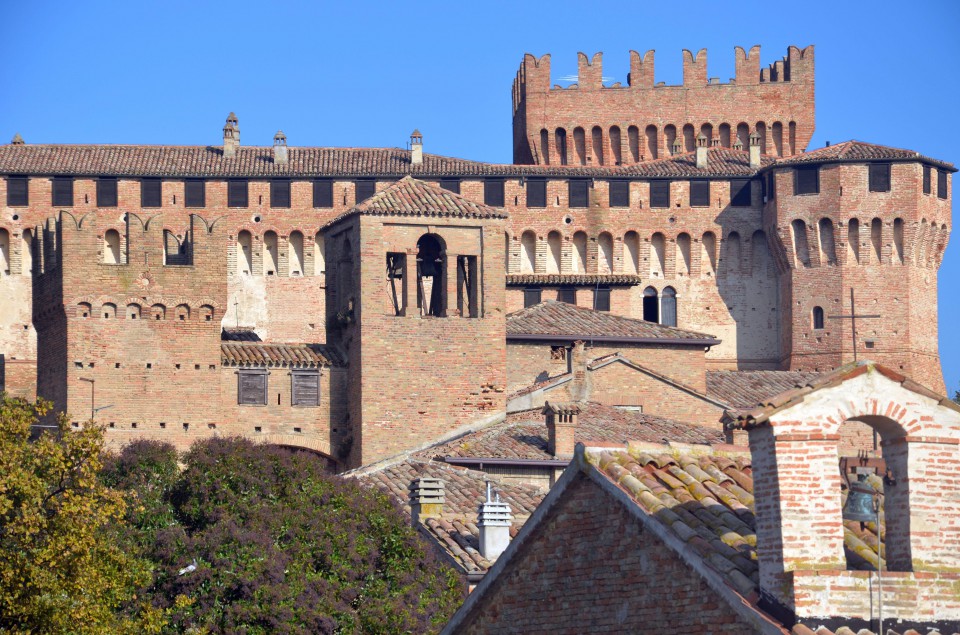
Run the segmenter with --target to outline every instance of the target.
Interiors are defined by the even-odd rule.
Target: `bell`
[[[866,474],[859,474],[857,482],[850,485],[848,495],[842,511],[842,519],[847,520],[865,522],[876,521],[876,511],[874,505],[874,490],[866,482]]]

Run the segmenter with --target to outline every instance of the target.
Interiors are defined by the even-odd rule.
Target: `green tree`
[[[127,508],[123,493],[106,487],[99,479],[103,441],[102,430],[91,424],[72,432],[63,416],[51,427],[31,438],[32,425],[48,414],[51,405],[43,400],[32,403],[0,393],[0,631],[24,633],[157,633],[162,628],[163,613],[137,599],[137,590],[149,584],[151,577],[149,562],[127,555],[115,539],[124,532],[123,520]]]

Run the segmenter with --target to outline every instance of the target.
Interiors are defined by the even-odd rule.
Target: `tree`
[[[31,426],[48,414],[51,405],[43,400],[32,403],[0,393],[0,631],[33,633],[157,633],[160,629],[164,614],[136,600],[136,591],[150,582],[150,563],[125,554],[114,538],[122,530],[126,505],[123,495],[106,487],[98,478],[103,441],[102,430],[91,424],[71,432],[64,417],[31,441]]]
[[[155,605],[170,612],[172,632],[204,630],[214,633],[417,633],[438,631],[462,602],[465,588],[455,571],[437,561],[396,505],[380,492],[327,472],[326,462],[312,453],[259,445],[243,439],[219,439],[197,442],[181,459],[184,471],[176,473],[177,457],[172,447],[148,442],[133,443],[107,465],[103,475],[107,482],[136,492],[142,505],[129,513],[129,522],[141,532],[139,544],[158,569],[155,584],[148,592]]]

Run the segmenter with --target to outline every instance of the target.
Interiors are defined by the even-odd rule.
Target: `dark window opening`
[[[576,296],[577,292],[576,288],[568,287],[563,287],[558,290],[558,294],[557,299],[560,302],[576,305]]]
[[[406,254],[398,252],[387,252],[386,257],[387,276],[388,284],[388,290],[394,315],[399,316],[405,315],[406,307],[406,288],[405,281],[406,259]]]
[[[656,289],[649,287],[643,292],[643,320],[648,322],[659,323],[659,300]]]
[[[567,357],[567,351],[566,347],[561,345],[562,346],[551,346],[551,361],[566,361]]]
[[[116,207],[118,203],[117,179],[113,178],[99,178],[96,183],[97,207]]]
[[[795,190],[795,195],[811,194],[815,194],[819,193],[819,166],[805,166],[795,168],[794,173],[795,180],[794,184]]]
[[[186,208],[201,208],[205,206],[205,182],[202,180],[187,180],[185,183],[185,194],[184,199]]]
[[[740,206],[747,207],[752,204],[752,199],[751,184],[750,180],[740,179],[730,180],[731,200],[731,206]]]
[[[267,370],[253,369],[255,370],[242,370],[238,371],[238,404],[243,405],[266,405],[267,401]]]
[[[29,201],[28,190],[28,177],[8,177],[7,182],[7,206],[27,206]]]
[[[874,192],[888,192],[891,188],[891,163],[871,163],[868,169],[869,179],[869,191]]]
[[[484,204],[489,206],[500,207],[504,206],[504,181],[501,179],[484,179]]]
[[[319,405],[320,401],[320,375],[318,370],[296,370],[291,373],[292,385],[292,405],[314,407]]]
[[[571,180],[568,182],[569,198],[569,206],[573,208],[584,208],[588,207],[589,199],[589,181],[585,180]]]
[[[630,198],[629,181],[617,180],[615,181],[610,181],[609,186],[610,190],[609,203],[610,207],[629,207],[630,203]]]
[[[141,207],[162,207],[162,183],[161,179],[141,179]]]
[[[460,179],[451,178],[449,179],[440,179],[439,184],[442,189],[455,193],[460,194]]]
[[[528,179],[526,186],[526,201],[527,207],[534,208],[542,208],[546,207],[546,180],[542,179]]]
[[[931,194],[931,170],[930,166],[924,165],[923,168],[923,194]]]
[[[650,183],[650,206],[653,208],[670,208],[670,181],[654,181]]]
[[[938,170],[937,193],[938,197],[942,199],[947,199],[947,172],[944,170]]]
[[[677,327],[677,301],[675,288],[669,287],[665,287],[661,295],[660,309],[661,309],[660,323],[665,326]]]
[[[707,207],[710,203],[710,182],[705,180],[700,180],[696,181],[690,181],[690,207]]]
[[[609,312],[611,308],[611,289],[608,287],[597,287],[594,291],[594,310],[600,311]]]
[[[824,312],[821,306],[815,306],[812,311],[813,329],[824,329]]]
[[[417,301],[421,316],[429,316],[440,317],[445,314],[446,306],[446,292],[445,249],[439,237],[433,234],[425,234],[418,240],[417,271]]]
[[[457,256],[457,305],[460,316],[464,317],[475,318],[479,317],[478,291],[479,287],[478,278],[478,262],[476,256]]]
[[[540,303],[542,299],[542,289],[538,287],[532,288],[525,288],[523,292],[524,294],[524,308],[528,308],[536,305]]]
[[[64,178],[57,177],[52,180],[52,206],[69,207],[73,206],[73,179],[68,177]]]
[[[281,180],[272,180],[270,183],[270,206],[273,208],[289,208],[291,205],[291,181],[283,179]]]
[[[770,200],[776,199],[776,180],[774,172],[770,172],[767,176],[768,185],[767,188],[767,195]]]
[[[227,197],[227,203],[228,207],[244,208],[248,206],[248,181],[244,180],[228,180]]]
[[[376,182],[371,179],[364,179],[355,181],[356,197],[355,202],[358,204],[366,200],[375,194],[376,188]]]
[[[333,208],[333,181],[329,179],[318,179],[313,182],[313,208]]]

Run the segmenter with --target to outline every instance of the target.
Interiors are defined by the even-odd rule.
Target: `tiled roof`
[[[255,331],[250,329],[236,328],[232,329],[224,328],[221,333],[221,340],[224,341],[251,342],[258,342],[262,341],[260,337]]]
[[[800,371],[708,371],[706,375],[707,394],[735,410],[746,410],[756,407],[764,399],[804,384],[816,377],[820,373]]]
[[[790,630],[791,635],[881,635],[881,634],[866,629],[854,630],[848,627],[840,627],[833,630],[829,629],[824,626],[820,626],[815,630],[803,625],[796,625]],[[889,629],[889,628],[884,631],[883,635],[941,635],[940,630],[929,630],[925,633],[921,633],[914,629],[909,629],[904,631]],[[960,635],[960,633],[953,633],[953,635]]]
[[[344,364],[333,348],[318,344],[284,344],[243,341],[222,341],[221,346],[222,364],[229,366],[281,366],[304,367],[339,366]]]
[[[621,274],[508,274],[505,281],[508,286],[530,285],[541,286],[559,286],[563,285],[592,286],[600,285],[613,286],[631,286],[640,284],[643,280],[639,275]]]
[[[572,337],[587,339],[605,338],[609,341],[668,341],[672,343],[688,343],[692,345],[714,345],[720,343],[713,336],[685,330],[580,307],[568,303],[547,301],[508,315],[506,320],[508,339],[522,339],[526,336],[555,336],[559,339],[568,339]]]
[[[345,217],[357,214],[378,216],[384,215],[475,218],[507,218],[506,214],[499,209],[478,203],[430,183],[406,176],[382,190],[330,221],[327,226],[333,225]]]
[[[874,160],[906,160],[921,161],[954,170],[953,165],[945,162],[926,157],[915,151],[867,143],[854,140],[850,140],[776,161],[776,167],[798,164],[826,162],[860,162]]]

